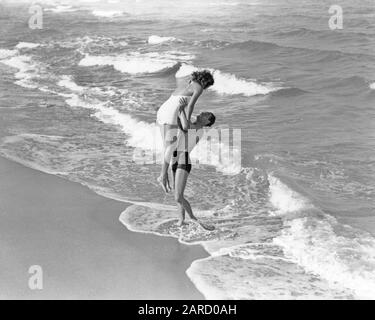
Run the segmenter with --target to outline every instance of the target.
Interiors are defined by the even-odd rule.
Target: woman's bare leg
[[[163,141],[162,162],[162,166],[160,175],[157,179],[163,189],[167,194],[171,189],[168,177],[168,170],[169,166],[173,153],[176,148],[177,136],[177,128],[174,126],[165,124],[160,127],[161,133]]]

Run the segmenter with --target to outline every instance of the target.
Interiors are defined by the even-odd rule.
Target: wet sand
[[[145,234],[133,233],[125,228],[117,219],[129,204],[105,198],[78,184],[28,168],[0,157],[0,298],[5,299],[204,299],[184,273],[192,261],[208,256],[200,246],[186,246],[179,243],[174,239]],[[43,290],[30,290],[28,283],[31,276],[28,271],[31,265],[40,265],[43,271]]]

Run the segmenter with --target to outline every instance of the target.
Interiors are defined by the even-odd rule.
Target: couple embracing
[[[172,183],[175,199],[178,205],[179,215],[180,215],[178,225],[181,226],[185,224],[185,213],[187,213],[192,221],[196,222],[206,230],[213,230],[214,226],[209,226],[199,222],[193,213],[190,204],[184,196],[184,192],[191,167],[190,153],[199,141],[199,133],[203,127],[211,127],[215,122],[215,115],[209,112],[203,112],[197,116],[195,121],[191,121],[191,117],[194,110],[195,103],[204,91],[215,83],[212,74],[206,70],[202,71],[197,71],[179,81],[175,90],[169,98],[159,109],[157,113],[157,123],[160,128],[163,140],[162,167],[158,181],[163,189],[167,193],[172,191],[169,180],[168,173],[168,169],[171,164],[173,178]],[[195,130],[197,134],[193,135],[188,135],[188,130]]]

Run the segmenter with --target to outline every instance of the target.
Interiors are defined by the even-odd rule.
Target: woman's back
[[[177,79],[177,86],[172,95],[179,96],[192,96],[194,92],[194,91],[191,85],[191,76],[186,76],[188,77],[178,78]]]

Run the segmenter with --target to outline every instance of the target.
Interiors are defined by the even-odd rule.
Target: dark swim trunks
[[[185,157],[185,163],[181,163],[181,164],[176,161],[172,166],[172,170],[174,173],[177,169],[181,169],[187,171],[189,174],[192,168],[192,165],[188,162],[190,162],[189,155],[189,153],[187,152],[184,153]],[[175,150],[173,154],[174,157],[177,157],[177,150]]]

